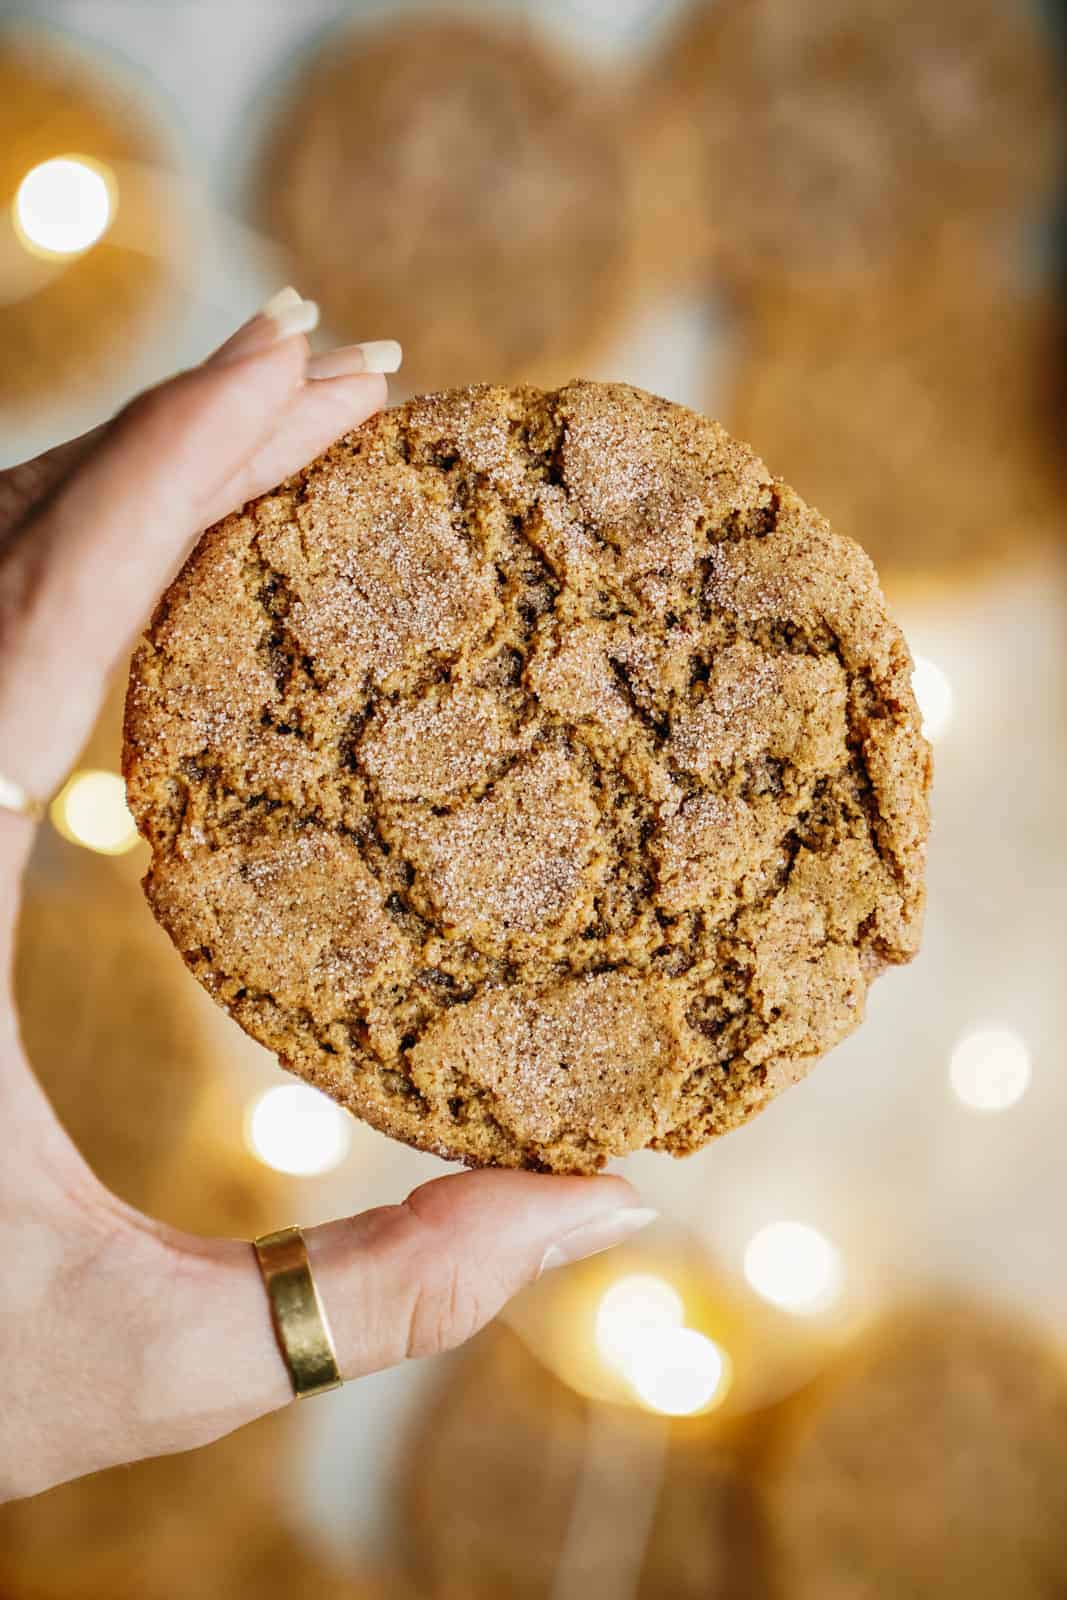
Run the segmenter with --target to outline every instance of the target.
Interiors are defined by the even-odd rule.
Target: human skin
[[[0,1368],[8,1377],[0,1427],[0,1500],[30,1494],[92,1470],[204,1444],[291,1400],[290,1382],[272,1331],[266,1296],[249,1242],[190,1236],[135,1212],[100,1185],[60,1127],[21,1047],[13,997],[12,960],[20,881],[34,837],[29,817],[0,809],[0,1122],[5,1147],[0,1172]],[[279,482],[386,403],[383,346],[354,347],[309,361],[304,318],[259,314],[208,361],[139,397],[110,424],[0,475],[0,774],[40,798],[58,788],[94,722],[108,680],[157,596],[202,528]],[[403,1203],[307,1229],[308,1250],[346,1379],[453,1346],[491,1319],[511,1295],[542,1271],[617,1243],[653,1218],[620,1177],[554,1178],[518,1172],[488,1171],[447,1176],[416,1189]]]

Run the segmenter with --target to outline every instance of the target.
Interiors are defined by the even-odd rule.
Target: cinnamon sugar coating
[[[145,892],[199,981],[291,1069],[396,1138],[468,1162],[583,1172],[648,1143],[682,1155],[748,1118],[858,1023],[870,979],[914,954],[920,933],[929,771],[903,638],[887,616],[871,563],[714,422],[625,386],[576,382],[555,393],[482,387],[419,398],[346,436],[298,476],[208,531],[161,603],[132,664],[124,759],[130,803],[154,854]]]

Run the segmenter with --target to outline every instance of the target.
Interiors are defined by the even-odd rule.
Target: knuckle
[[[149,425],[158,416],[163,404],[163,393],[162,386],[157,386],[141,392],[126,403],[115,420],[117,426],[139,428]]]
[[[419,1283],[412,1303],[408,1329],[407,1356],[414,1358],[441,1353],[465,1342],[480,1328],[485,1320],[478,1294],[459,1265],[450,1261],[424,1277]]]
[[[457,1255],[427,1218],[423,1191],[417,1191],[404,1206],[415,1259],[414,1287],[408,1308],[406,1332],[406,1356],[413,1358],[440,1353],[466,1341],[480,1328],[492,1313],[486,1303],[477,1265],[462,1254]]]

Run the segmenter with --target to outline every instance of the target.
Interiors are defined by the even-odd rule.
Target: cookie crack
[[[642,704],[635,690],[630,670],[624,662],[609,654],[607,659],[609,667],[634,718],[653,735],[657,749],[661,749],[670,737],[670,727],[669,718],[656,716]]]
[[[293,606],[293,590],[288,576],[272,566],[263,554],[257,532],[251,544],[259,571],[249,582],[249,595],[262,611],[269,630],[264,645],[270,656],[276,687],[280,698],[286,698],[300,676],[317,692],[325,687],[316,674],[313,659],[300,648],[298,641],[288,628],[286,620]]]
[[[765,506],[732,509],[715,527],[718,537],[714,537],[712,528],[704,517],[698,518],[697,532],[708,532],[710,544],[734,543],[764,539],[773,535],[777,530],[781,507],[781,498],[779,489],[772,484],[769,503]]]
[[[865,730],[860,723],[875,720],[894,721],[893,715],[879,691],[873,676],[867,671],[860,671],[859,675],[871,697],[874,708],[863,711],[856,707],[854,693],[849,693],[846,704],[847,742],[855,777],[856,799],[864,817],[866,833],[873,852],[895,882],[903,898],[906,888],[908,875],[906,866],[894,849],[881,815],[876,789],[865,750],[866,743]],[[844,669],[843,655],[838,642],[837,653]]]

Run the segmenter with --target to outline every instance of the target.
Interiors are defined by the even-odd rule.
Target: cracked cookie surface
[[[586,1172],[645,1144],[683,1155],[750,1116],[858,1023],[870,979],[916,952],[921,920],[929,770],[902,636],[887,616],[871,562],[713,422],[625,386],[577,382],[555,393],[482,387],[416,399],[345,437],[298,476],[208,531],[165,596],[134,659],[127,703],[125,764],[130,804],[154,853],[145,893],[192,971],[223,1006],[289,1067],[392,1136],[466,1162]]]

